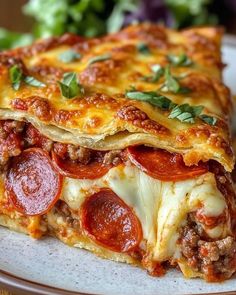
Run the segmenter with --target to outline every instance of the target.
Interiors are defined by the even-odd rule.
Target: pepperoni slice
[[[52,158],[59,173],[65,176],[78,179],[94,179],[99,178],[106,174],[112,166],[110,165],[104,165],[101,163],[97,161],[93,161],[87,164],[84,164],[72,161],[67,159],[65,160],[61,158],[54,152],[52,152]]]
[[[10,167],[7,173],[5,181],[5,187],[7,195],[14,206],[17,210],[27,215],[41,215],[47,212],[55,203],[58,199],[60,195],[62,187],[62,178],[56,171],[48,154],[41,149],[37,148],[31,148],[22,152],[18,157],[14,157],[10,163]]]
[[[179,181],[189,179],[198,176],[207,172],[208,170],[208,165],[204,163],[200,162],[197,166],[186,166],[183,161],[182,156],[179,154],[171,153],[164,150],[143,146],[128,147],[128,154],[131,161],[134,164],[143,171],[152,177],[164,181]]]
[[[118,197],[112,190],[104,188],[86,199],[82,206],[82,221],[83,227],[94,240],[103,246],[111,250],[118,252],[127,252],[136,248],[142,240],[142,230],[141,225],[137,217],[131,208],[125,204],[123,200]]]

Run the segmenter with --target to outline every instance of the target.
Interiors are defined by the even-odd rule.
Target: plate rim
[[[77,292],[59,288],[44,284],[43,284],[33,281],[28,280],[14,275],[1,269],[0,270],[0,285],[7,290],[17,295],[28,295],[32,294],[47,295],[96,295],[92,293],[82,293],[79,291]]]
[[[4,271],[4,270],[0,269],[0,285],[5,289],[18,295],[28,295],[32,294],[43,295],[94,295],[94,293],[82,293],[79,291],[77,292],[59,288],[48,285],[43,284],[25,279]],[[236,36],[228,34],[226,34],[223,38],[222,44],[232,47],[236,49]],[[208,293],[206,294],[213,295],[236,295],[236,290],[232,291]]]
[[[232,47],[235,47],[236,49],[236,36],[229,34],[225,34],[223,37],[223,39],[222,44],[225,45]]]

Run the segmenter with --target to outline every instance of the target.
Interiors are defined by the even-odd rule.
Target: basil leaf
[[[165,82],[161,88],[160,89],[161,91],[168,92],[172,92],[176,94],[178,93],[183,94],[185,94],[191,92],[191,89],[187,87],[182,87],[179,82],[179,78],[174,77],[171,73],[169,64],[165,69]]]
[[[76,73],[71,72],[63,74],[63,78],[62,81],[58,81],[58,85],[59,84],[62,96],[68,98],[72,98],[78,95],[79,94],[83,94],[84,92],[83,86],[78,83]]]
[[[172,119],[175,118],[182,122],[193,123],[195,122],[195,118],[199,116],[201,113],[204,107],[202,106],[191,106],[188,104],[184,104],[180,105],[176,105],[172,110],[168,117]]]
[[[149,47],[148,48],[147,44],[143,43],[138,43],[136,46],[137,49],[139,53],[146,55],[150,55],[151,53]]]
[[[145,101],[149,103],[162,109],[167,110],[174,106],[171,100],[164,96],[152,91],[148,92],[132,91],[128,92],[126,92],[126,96],[127,98],[136,100]]]
[[[37,87],[45,87],[46,85],[42,82],[38,80],[31,76],[26,76],[24,79],[25,83],[32,86]]]
[[[131,98],[129,99],[141,100],[146,101],[153,98],[155,95],[156,97],[156,92],[144,92],[136,91],[126,92],[126,97]]]
[[[204,107],[200,105],[198,106],[192,106],[191,108],[192,112],[195,116],[196,117],[200,115],[204,108]]]
[[[182,122],[191,123],[191,124],[195,122],[195,121],[191,113],[187,112],[183,112],[185,113],[182,113],[177,117],[179,121],[180,120]]]
[[[199,118],[206,123],[213,126],[217,123],[217,118],[203,114],[204,115],[200,115]]]
[[[173,108],[177,104],[175,104],[170,100],[166,97],[161,95],[158,96],[153,98],[154,99],[149,100],[149,104],[150,102],[151,104],[160,108],[164,110],[169,110]]]
[[[13,89],[15,90],[19,90],[21,82],[23,78],[23,74],[22,71],[18,65],[16,65],[12,66],[9,70],[9,74]]]
[[[165,79],[164,88],[163,86],[162,91],[168,91],[176,93],[178,93],[180,89],[180,85],[177,79],[172,76],[170,71],[170,67],[168,65],[165,69]]]
[[[16,90],[19,90],[22,80],[23,81],[27,84],[36,87],[45,87],[46,85],[42,82],[31,76],[24,76],[21,69],[20,69],[18,65],[15,65],[11,67],[9,71],[10,79],[12,83],[12,87]]]
[[[185,54],[183,53],[179,55],[173,55],[171,54],[167,56],[167,58],[170,63],[175,66],[182,66],[187,67],[192,65],[193,64],[192,60]]]
[[[153,76],[150,76],[149,81],[153,83],[157,82],[164,74],[165,71],[163,67],[162,67],[158,64],[154,65],[151,68],[152,72],[154,73]]]
[[[164,69],[161,65],[157,64],[156,64],[152,66],[151,69],[153,73],[153,75],[150,75],[144,76],[140,79],[142,80],[153,83],[157,82],[164,74],[165,70]]]
[[[59,60],[65,63],[69,63],[76,60],[79,60],[82,56],[81,54],[73,50],[69,50],[62,52],[59,56]]]
[[[177,119],[182,122],[191,124],[195,123],[195,118],[199,118],[205,122],[210,125],[216,125],[217,119],[213,117],[205,115],[201,115],[204,108],[202,105],[194,106],[187,104],[178,105],[172,102],[171,100],[157,92],[153,91],[144,92],[138,91],[134,88],[126,92],[126,98],[147,102],[153,105],[158,107],[163,110],[171,110],[170,114],[169,114],[168,118],[173,119]]]
[[[105,54],[97,56],[96,56],[90,59],[89,58],[88,65],[89,65],[93,64],[97,62],[105,61],[106,60],[111,59],[111,54]]]
[[[192,90],[190,88],[181,86],[180,87],[178,91],[179,94],[187,94],[191,92]]]
[[[158,64],[156,64],[152,66],[151,67],[152,72],[156,74],[157,73],[161,73],[163,75],[164,74],[164,70],[162,66]]]
[[[132,92],[136,91],[136,87],[134,85],[130,85],[128,89],[125,90],[125,93]]]

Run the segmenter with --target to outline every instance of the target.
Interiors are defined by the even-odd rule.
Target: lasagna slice
[[[222,63],[220,54],[221,30],[217,28],[195,28],[178,32],[148,23],[131,26],[117,33],[96,39],[84,39],[78,36],[70,35],[40,41],[30,46],[0,53],[0,161],[1,165],[0,186],[0,224],[37,238],[47,235],[55,236],[68,245],[86,249],[102,257],[141,266],[154,276],[163,275],[169,267],[178,267],[186,277],[201,277],[208,281],[220,281],[231,277],[236,269],[235,214],[235,197],[230,173],[234,166],[234,158],[231,146],[229,123],[232,108],[229,91],[221,80]]]

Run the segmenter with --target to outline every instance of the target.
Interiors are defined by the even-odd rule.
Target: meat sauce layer
[[[94,160],[99,162],[105,165],[109,165],[111,164],[116,165],[121,163],[123,156],[121,150],[114,150],[107,152],[97,151],[77,146],[55,142],[44,136],[35,128],[32,124],[19,121],[5,120],[0,122],[0,165],[3,170],[11,157],[17,156],[24,150],[31,147],[39,147],[49,153],[53,151],[61,158],[79,162],[86,165],[90,162]]]
[[[64,218],[69,227],[80,230],[85,228],[87,233],[97,244],[116,252],[126,252],[130,255],[136,257],[152,275],[161,275],[165,272],[164,266],[150,261],[147,257],[147,253],[139,247],[142,237],[142,230],[141,225],[133,210],[129,207],[110,189],[103,189],[88,198],[83,205],[81,216],[77,216],[60,198],[63,176],[81,179],[94,179],[102,176],[112,167],[128,161],[152,177],[165,181],[178,181],[198,176],[209,171],[214,173],[218,188],[225,197],[231,216],[235,216],[234,193],[230,176],[221,165],[213,161],[206,163],[200,162],[198,166],[188,167],[184,165],[181,155],[171,153],[158,149],[141,146],[137,147],[130,147],[125,150],[97,151],[74,145],[54,142],[44,136],[32,125],[28,123],[10,120],[1,120],[0,125],[0,161],[1,169],[6,176],[5,185],[7,195],[16,210],[26,215],[40,215],[44,217],[49,210],[53,210]],[[199,222],[209,227],[213,227],[220,223],[225,221],[225,216],[207,218],[196,212],[189,214],[187,225],[181,229],[178,243],[182,254],[191,268],[203,274],[207,281],[219,281],[230,277],[236,269],[236,245],[234,237],[229,236],[221,240],[215,241],[208,238],[202,227],[199,227]],[[42,188],[42,179],[46,176],[54,184]],[[234,218],[232,218],[232,228],[235,229]],[[26,183],[24,188],[22,182]]]

